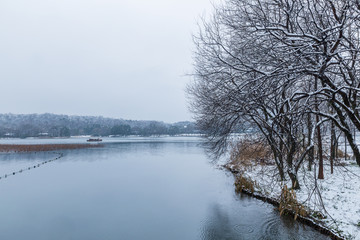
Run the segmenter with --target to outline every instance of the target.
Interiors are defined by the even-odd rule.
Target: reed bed
[[[15,152],[38,152],[47,151],[64,150],[79,149],[86,148],[90,148],[101,147],[104,145],[100,144],[35,144],[29,145],[23,144],[25,145],[9,144],[0,144],[0,152],[6,152],[4,153]]]

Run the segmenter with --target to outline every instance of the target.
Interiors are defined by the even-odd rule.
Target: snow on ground
[[[335,167],[333,176],[330,173],[329,166],[326,167],[326,175],[324,180],[318,180],[322,198],[328,216],[334,219],[335,223],[330,218],[326,219],[327,225],[334,227],[343,232],[345,236],[350,235],[355,239],[360,239],[360,168],[352,159],[351,161],[347,161],[345,166],[339,166]],[[300,200],[304,200],[304,198],[301,194]]]
[[[317,173],[316,165],[311,171],[304,169],[306,166],[299,170],[298,176],[301,184],[301,189],[296,191],[298,201],[311,210],[320,212],[327,218],[320,220],[325,226],[339,233],[347,239],[360,239],[360,168],[354,160],[342,160],[335,165],[334,170],[334,174],[330,174],[330,166],[325,163],[324,170],[325,180],[316,179]],[[273,198],[278,199],[280,195],[282,187],[282,183],[277,180],[277,171],[275,165],[266,165],[254,164],[241,170],[242,174],[256,182],[256,190],[262,194]],[[286,182],[287,186],[291,188],[291,182]]]

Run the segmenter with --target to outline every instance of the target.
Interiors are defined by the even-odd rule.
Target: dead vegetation
[[[6,144],[0,144],[0,152],[6,152],[4,153],[13,152],[36,152],[49,151],[62,150],[77,149],[88,148],[101,147],[104,145],[98,144],[44,144],[26,145]]]
[[[304,217],[308,216],[308,212],[306,211],[304,206],[297,201],[296,193],[295,193],[294,189],[289,189],[285,184],[282,189],[281,194],[279,200],[279,209],[280,215],[282,215],[288,211],[292,211],[294,215],[294,219],[296,220],[298,216]]]
[[[248,166],[252,163],[264,165],[271,165],[275,164],[271,161],[272,157],[272,153],[270,147],[265,143],[261,141],[255,140],[241,140],[237,143],[233,145],[231,152],[230,159],[230,164],[239,165],[243,165]]]
[[[241,193],[244,189],[252,194],[253,194],[255,190],[256,185],[257,187],[256,181],[252,181],[251,179],[246,178],[241,175],[237,177],[235,181],[235,188],[236,192]]]
[[[345,158],[349,159],[351,156],[348,154],[345,155],[345,152],[340,149],[337,149],[337,158]]]
[[[238,170],[235,182],[235,188],[237,192],[245,192],[250,194],[254,194],[255,189],[260,189],[260,188],[256,181],[252,179],[245,177],[244,174],[248,168],[254,165],[260,165],[269,170],[266,166],[275,164],[272,160],[272,153],[270,147],[265,143],[261,141],[257,140],[242,140],[235,144],[232,148],[229,164],[234,168]],[[278,197],[277,201],[279,208],[280,215],[289,213],[293,214],[296,220],[299,216],[304,217],[308,216],[308,212],[306,211],[304,206],[297,201],[295,190],[287,188],[285,184],[282,188],[281,195]],[[266,174],[264,171],[263,173],[265,176]],[[259,176],[260,179],[263,176]],[[271,189],[271,186],[268,187]]]

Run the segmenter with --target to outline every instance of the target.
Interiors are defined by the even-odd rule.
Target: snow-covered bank
[[[296,195],[298,202],[305,206],[310,213],[310,217],[322,225],[346,239],[360,239],[360,167],[352,160],[346,161],[342,160],[337,162],[334,168],[334,173],[330,175],[330,166],[325,164],[325,180],[320,180],[315,178],[317,172],[316,165],[311,172],[304,168],[300,169],[298,174],[301,186],[301,190],[296,190]],[[267,164],[253,163],[246,166],[234,163],[226,165],[240,176],[250,179],[254,182],[254,189],[255,193],[276,200],[280,199],[281,191],[284,185],[291,186],[291,182],[281,182],[277,180],[277,171],[275,165]]]

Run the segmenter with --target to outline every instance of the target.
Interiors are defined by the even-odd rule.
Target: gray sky
[[[75,115],[102,115],[108,117],[145,120],[160,120],[171,122],[192,119],[187,107],[184,89],[190,78],[183,75],[192,71],[191,51],[193,47],[191,33],[197,30],[196,23],[200,15],[211,12],[210,0],[1,0],[0,5],[0,73],[1,88],[0,101],[0,113],[57,113]]]

